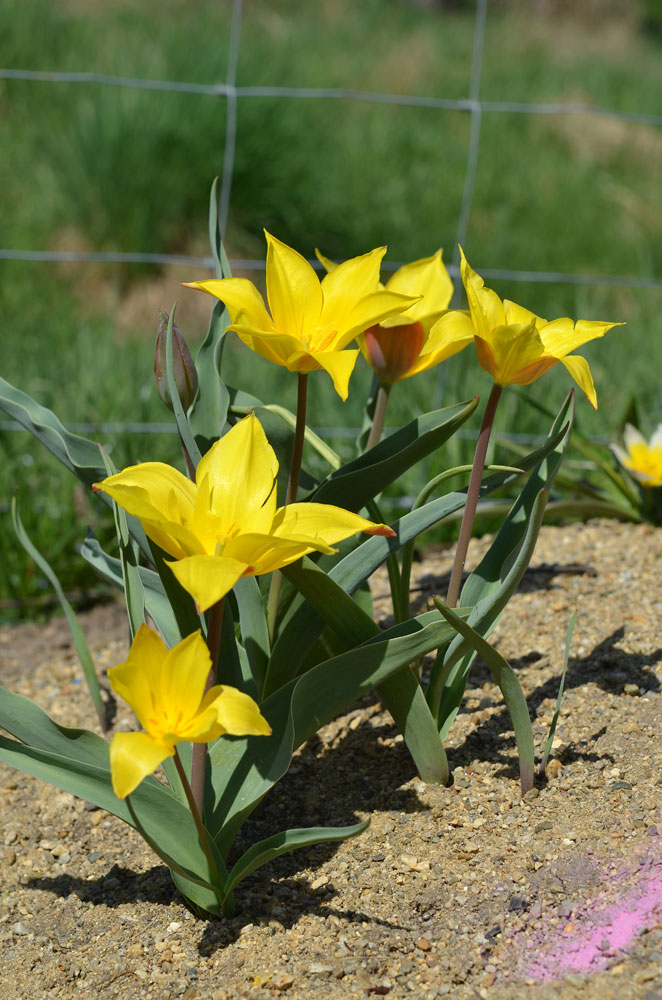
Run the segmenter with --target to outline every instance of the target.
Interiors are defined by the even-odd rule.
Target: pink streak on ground
[[[537,957],[526,965],[526,976],[541,981],[549,981],[561,978],[568,973],[588,973],[603,970],[614,957],[614,953],[626,949],[639,934],[662,919],[662,864],[653,862],[641,875],[640,884],[625,894],[613,905],[605,907],[604,900],[594,900],[582,909],[576,910],[570,922],[574,929],[564,934],[563,928],[555,927],[541,930],[534,941],[529,941],[528,950],[536,946],[540,949]],[[611,872],[608,877],[613,879]]]

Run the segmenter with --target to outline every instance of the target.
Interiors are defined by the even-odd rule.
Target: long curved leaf
[[[329,572],[329,576],[347,593],[352,594],[387,558],[390,553],[395,552],[407,542],[441,521],[446,517],[463,508],[466,500],[466,489],[443,496],[409,513],[392,524],[397,536],[391,539],[380,536],[370,537],[337,563]],[[293,675],[297,670],[324,627],[324,620],[312,606],[304,603],[291,613],[282,627],[272,650],[270,668],[282,676]],[[503,473],[488,476],[481,485],[481,496],[487,495],[519,478],[519,473]],[[560,431],[557,437],[521,460],[520,467],[526,471],[532,468],[554,448],[563,435]]]
[[[182,636],[167,596],[157,572],[140,566],[138,572],[143,586],[146,612],[157,626],[168,646],[172,646],[181,640]],[[123,584],[122,567],[119,559],[108,554],[101,547],[97,539],[88,534],[80,549],[80,553],[102,578],[122,589]]]
[[[296,828],[283,831],[255,844],[243,854],[230,871],[226,887],[228,896],[241,881],[268,862],[297,849],[327,843],[342,841],[358,835],[368,827],[369,819],[358,824],[344,827],[322,827]]]
[[[146,832],[158,853],[169,866],[181,869],[188,879],[212,886],[212,878],[190,811],[163,785],[150,776],[143,781],[127,800],[120,800],[115,795],[111,786],[108,742],[91,732],[59,726],[33,702],[0,686],[0,726],[16,738],[0,737],[0,760],[25,772],[95,804],[135,827],[139,826]]]
[[[384,439],[376,446],[334,472],[316,488],[307,499],[316,502],[340,505],[349,510],[357,511],[406,471],[449,439],[474,411],[478,401],[477,397],[469,401],[425,414]]]
[[[434,603],[444,617],[484,660],[500,689],[512,720],[519,758],[521,789],[523,795],[533,787],[534,777],[534,750],[533,733],[527,703],[515,672],[497,650],[492,646],[473,628],[439,600],[435,598]]]
[[[17,510],[16,498],[12,498],[11,512],[15,532],[19,541],[52,585],[67,621],[93,704],[103,733],[107,730],[105,709],[92,657],[85,636],[74,611],[66,597],[58,578],[50,565],[34,545],[25,530]]]

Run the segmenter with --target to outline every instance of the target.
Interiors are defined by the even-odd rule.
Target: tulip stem
[[[211,667],[205,685],[205,694],[217,681],[220,641],[225,597],[220,599],[209,611],[207,633],[207,643],[211,660]],[[191,781],[192,794],[198,811],[202,814],[204,803],[204,794],[207,753],[207,743],[195,743],[192,748]]]
[[[190,480],[195,483],[196,479],[196,468],[187,449],[181,434],[179,432],[179,439],[186,465],[188,475]]]
[[[446,604],[451,608],[456,607],[459,598],[462,578],[468,547],[473,528],[488,445],[496,411],[503,387],[494,383],[486,407],[476,446],[463,516],[446,600]]]
[[[308,377],[306,373],[298,373],[297,403],[296,422],[285,505],[296,502],[302,461],[306,423],[307,395],[307,383]],[[272,575],[267,605],[267,623],[269,635],[272,643],[275,635],[279,599],[282,582],[282,574],[279,570],[275,570]]]
[[[286,500],[286,505],[296,501],[302,460],[306,422],[307,396],[307,387],[308,375],[304,373],[298,373],[296,424],[291,458]]]
[[[219,882],[219,875],[217,865],[212,850],[191,785],[187,778],[185,770],[175,745],[174,750],[174,761],[180,779],[197,829],[201,846],[209,863],[210,873],[216,887]],[[200,745],[206,749],[206,744],[194,744],[194,752]],[[224,902],[219,888],[217,892],[220,902]]]
[[[376,397],[375,406],[372,424],[366,445],[365,451],[369,451],[373,447],[378,444],[381,438],[384,426],[386,413],[391,389],[391,385],[380,382]]]

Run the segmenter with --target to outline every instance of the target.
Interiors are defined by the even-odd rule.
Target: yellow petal
[[[184,738],[184,725],[199,712],[207,681],[212,664],[208,647],[199,630],[187,636],[169,651],[162,661],[161,686],[161,714],[166,716],[172,727],[172,731]],[[178,725],[176,719],[180,720]]]
[[[267,360],[286,367],[292,355],[297,351],[301,351],[301,343],[299,339],[286,334],[274,333],[267,335],[261,333],[254,328],[243,324],[234,324],[233,330],[244,344],[256,353]]]
[[[506,325],[523,324],[531,324],[532,322],[539,331],[547,324],[546,320],[539,317],[526,308],[515,303],[509,300],[504,300],[503,305]]]
[[[223,302],[228,310],[232,326],[238,321],[241,315],[254,329],[268,331],[273,330],[273,323],[266,309],[263,298],[253,283],[245,278],[227,278],[225,279],[212,279],[205,281],[185,283],[189,287],[204,291]]]
[[[433,256],[415,261],[400,268],[390,277],[386,284],[387,290],[411,296],[423,295],[422,299],[410,307],[405,314],[410,321],[420,321],[427,317],[440,313],[447,309],[453,293],[453,284],[442,261],[442,251],[438,250]]]
[[[327,273],[327,274],[332,272],[339,266],[337,263],[323,255],[316,247],[315,249],[315,255],[322,265]]]
[[[574,355],[567,357],[561,357],[560,361],[566,368],[572,377],[580,387],[593,407],[597,410],[597,396],[589,366],[585,358],[579,355]]]
[[[215,709],[218,722],[224,732],[230,735],[262,735],[267,736],[271,734],[271,728],[266,720],[261,714],[257,705],[251,697],[235,688],[227,685],[220,685],[209,691],[209,696],[205,699],[206,705]]]
[[[555,362],[553,358],[541,371],[537,371],[545,352],[539,335],[532,321],[528,324],[505,326],[498,326],[490,331],[488,339],[476,337],[476,345],[479,363],[487,370],[497,384],[504,386],[511,384],[526,384],[534,379]]]
[[[262,575],[287,565],[316,548],[315,539],[305,536],[281,537],[277,534],[243,534],[234,539],[225,547],[224,555],[247,565],[246,575]],[[321,551],[329,553],[334,551],[320,539]]]
[[[469,313],[465,311],[452,310],[443,314],[433,325],[421,353],[423,356],[435,351],[442,355],[441,360],[445,360],[457,353],[474,340],[474,328]]]
[[[337,347],[344,347],[352,339],[370,327],[392,316],[398,316],[407,312],[416,302],[415,298],[384,290],[374,292],[355,303],[345,317],[344,326],[335,345]]]
[[[166,645],[156,632],[145,625],[141,625],[134,638],[126,661],[108,670],[108,678],[113,690],[130,705],[139,720],[142,727],[148,730],[150,717],[154,714],[155,704],[159,698],[162,664],[168,653]]]
[[[189,532],[195,501],[195,487],[188,478],[164,463],[148,462],[131,466],[97,484],[93,488],[107,493],[126,511],[142,521],[147,532],[147,524],[154,526],[159,537],[153,539],[172,555],[181,555],[191,545],[197,545]]]
[[[386,525],[378,524],[342,508],[327,504],[311,503],[293,503],[279,509],[274,520],[273,532],[282,538],[310,538],[313,547],[317,544],[324,543],[332,545],[358,532],[364,532],[391,536],[395,533]]]
[[[203,555],[196,555],[184,559],[167,563],[180,584],[195,600],[198,611],[202,613],[226,595],[247,569],[245,564],[223,556]]]
[[[220,530],[227,533],[238,530],[268,531],[276,509],[274,482],[278,471],[278,461],[258,419],[253,413],[240,421],[212,446],[198,465],[196,476],[198,483],[206,482],[209,508]],[[205,516],[204,511],[196,506],[196,526]]]
[[[133,792],[143,779],[156,770],[166,757],[174,755],[174,749],[155,740],[146,733],[136,732],[134,733],[115,733],[109,749],[111,776],[113,789],[118,798],[122,799]]]
[[[320,322],[321,327],[331,326],[340,332],[345,332],[349,325],[347,319],[357,301],[378,290],[379,274],[381,261],[386,251],[386,247],[380,247],[366,254],[348,260],[334,267],[322,280],[323,307]]]
[[[335,389],[341,399],[346,400],[348,395],[348,386],[350,377],[354,369],[359,350],[342,350],[329,352],[317,352],[310,355],[318,367],[324,369],[331,377]]]
[[[497,294],[484,286],[484,281],[470,266],[460,246],[461,260],[461,274],[470,309],[471,318],[478,336],[488,341],[490,330],[505,323],[505,317],[503,305]]]
[[[541,338],[545,346],[546,351],[558,358],[562,358],[584,344],[594,339],[602,337],[608,330],[615,326],[625,324],[580,320],[575,323],[569,318],[561,318],[553,321],[540,328]]]
[[[279,331],[301,338],[304,333],[316,330],[318,325],[322,308],[322,293],[319,280],[314,270],[303,256],[265,231],[268,246],[266,268],[267,294],[274,325]]]

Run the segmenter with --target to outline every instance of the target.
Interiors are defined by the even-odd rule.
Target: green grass
[[[4,80],[0,84],[0,183],[4,197],[2,244],[23,249],[88,249],[205,254],[208,187],[223,164],[225,102],[215,97]],[[226,242],[230,256],[263,256],[263,225],[310,257],[317,246],[338,259],[387,243],[391,260],[415,259],[443,246],[451,259],[463,190],[470,122],[466,113],[342,101],[253,98],[240,101],[232,203]],[[476,187],[465,250],[475,269],[492,267],[654,277],[662,271],[658,189],[662,152],[660,128],[593,116],[528,115],[484,113]],[[193,346],[204,337],[207,299],[180,288],[178,282],[200,276],[187,269],[0,262],[4,333],[1,375],[70,421],[161,421],[168,418],[151,387],[152,344],[159,310],[179,298],[178,323]],[[474,24],[472,11],[423,9],[397,0],[257,0],[244,6],[238,84],[346,88],[457,98],[468,94]],[[0,46],[0,64],[20,69],[91,71],[124,76],[214,83],[225,79],[231,4],[205,0],[187,6],[173,0],[117,0],[94,3],[8,0]],[[599,20],[525,14],[520,5],[490,5],[481,88],[484,100],[571,102],[656,114],[660,47],[627,12]],[[633,394],[653,424],[662,414],[662,294],[659,290],[494,282],[496,290],[543,315],[625,320],[629,323],[583,351],[591,363],[601,404],[597,415],[581,400],[578,419],[585,434],[613,435]],[[108,519],[27,435],[1,431],[0,511],[16,486],[26,528],[72,589],[92,586],[92,580],[68,554],[89,520],[108,538]],[[438,369],[394,388],[388,423],[396,425],[425,410],[489,391],[489,381],[468,351]],[[235,344],[226,353],[227,380],[294,407],[295,379]],[[0,615],[25,600],[32,614],[43,585],[13,541],[7,516],[0,534]],[[309,420],[316,427],[359,424],[370,373],[361,365],[353,378],[349,402],[341,404],[323,374],[315,375]],[[173,435],[134,436],[113,435],[113,460],[119,465],[146,458],[179,461]],[[393,490],[398,495],[415,493],[427,476],[469,457],[473,442],[464,436]],[[540,433],[544,423],[512,393],[506,394],[497,420],[501,432]],[[569,385],[560,365],[527,391],[556,410]]]

